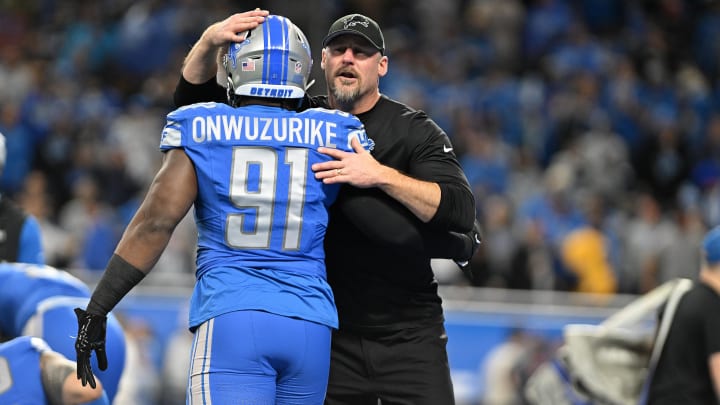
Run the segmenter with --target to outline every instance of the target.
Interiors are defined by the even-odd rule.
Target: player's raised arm
[[[193,165],[184,151],[178,149],[167,152],[162,166],[153,181],[143,202],[127,227],[94,292],[86,309],[76,308],[78,320],[78,334],[75,345],[77,354],[78,376],[84,384],[88,383],[94,387],[95,380],[90,367],[90,357],[94,351],[98,357],[99,366],[101,370],[107,369],[107,361],[105,357],[105,332],[107,315],[134,286],[138,284],[153,267],[164,250],[176,226],[191,207],[197,193],[197,183]]]

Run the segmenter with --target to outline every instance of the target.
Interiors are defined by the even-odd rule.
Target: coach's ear
[[[321,52],[321,61],[320,66],[322,70],[325,70],[326,51],[327,48],[323,48]]]
[[[388,70],[388,65],[389,61],[387,56],[386,55],[382,55],[380,59],[378,61],[378,71],[379,77],[383,77],[387,74]]]

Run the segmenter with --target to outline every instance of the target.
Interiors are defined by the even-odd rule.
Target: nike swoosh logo
[[[445,145],[443,145],[443,150],[445,153],[450,152],[454,149],[452,147],[448,147]]]

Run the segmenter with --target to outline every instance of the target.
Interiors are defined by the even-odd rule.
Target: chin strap
[[[312,79],[305,87],[305,88],[306,93],[308,89],[315,83],[315,79]]]

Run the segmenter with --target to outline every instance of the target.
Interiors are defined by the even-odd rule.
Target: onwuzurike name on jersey
[[[257,106],[234,108],[224,104],[210,102],[190,105],[178,109],[168,114],[167,121],[161,137],[161,149],[181,146],[204,145],[228,143],[235,145],[281,146],[315,149],[321,146],[349,151],[353,150],[351,142],[356,137],[365,150],[373,150],[374,142],[368,138],[363,125],[358,118],[342,111],[320,108],[313,108],[298,112],[285,110],[282,114],[270,107]]]
[[[260,143],[270,142],[316,148],[321,146],[332,148],[337,148],[337,123],[335,122],[307,117],[272,117],[250,116],[235,114],[218,114],[194,117],[190,124],[192,140],[197,143],[220,141],[256,141]],[[358,138],[361,144],[367,145],[368,141],[364,131],[356,131],[348,136],[348,147],[353,137]]]

